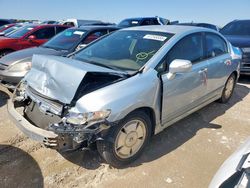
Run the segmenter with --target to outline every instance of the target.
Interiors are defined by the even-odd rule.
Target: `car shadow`
[[[9,145],[1,145],[0,143],[0,187],[9,188],[18,187],[22,188],[31,187],[43,188],[44,186],[44,181],[42,173],[40,168],[36,161],[27,153],[20,149]]]
[[[0,107],[4,106],[7,102],[7,101],[10,97],[9,96],[6,92],[0,90]]]
[[[250,84],[250,74],[249,76],[247,75],[241,75],[238,81],[239,83],[244,84]]]
[[[215,102],[212,103],[200,110],[194,113],[180,121],[167,128],[163,131],[157,135],[152,137],[150,144],[146,148],[140,158],[125,168],[129,167],[133,167],[140,166],[141,164],[153,161],[173,151],[191,139],[196,135],[199,130],[204,129],[219,129],[223,127],[220,125],[211,123],[216,117],[223,115],[226,111],[239,102],[243,100],[249,93],[250,89],[243,85],[238,84],[234,93],[231,99],[227,104],[223,104]],[[96,169],[106,162],[99,156],[97,151],[91,151],[79,152],[80,151],[63,155],[64,158],[84,168],[91,169]]]

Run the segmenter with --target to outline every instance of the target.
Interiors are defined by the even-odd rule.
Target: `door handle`
[[[205,73],[209,70],[206,68],[202,69],[198,72],[200,73],[198,74]]]

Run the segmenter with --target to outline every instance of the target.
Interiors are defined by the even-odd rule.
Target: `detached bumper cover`
[[[8,100],[8,111],[10,116],[15,123],[18,128],[25,134],[32,139],[43,143],[46,145],[46,141],[47,142],[50,140],[57,140],[58,136],[58,135],[51,131],[47,131],[43,129],[36,127],[26,120],[22,115],[17,112],[12,101],[10,100]]]

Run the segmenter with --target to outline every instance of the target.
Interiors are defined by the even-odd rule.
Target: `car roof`
[[[235,20],[231,22],[250,22],[250,19],[245,19],[241,20]]]
[[[145,26],[133,27],[122,29],[123,30],[129,30],[146,31],[162,32],[167,33],[178,34],[186,32],[192,32],[190,31],[196,32],[194,31],[199,32],[206,31],[211,32],[211,29],[204,28],[192,26],[173,25],[172,25],[153,25],[149,26]]]
[[[158,18],[162,18],[160,17],[156,17],[158,16],[154,17],[141,17],[127,18],[123,20],[138,20],[149,19]]]
[[[191,25],[189,26],[196,25],[204,24],[209,25],[213,25],[216,26],[213,24],[201,22],[199,23],[200,22],[195,23],[197,22],[191,22],[189,23],[178,23],[175,25]]]
[[[38,28],[49,27],[58,26],[62,27],[69,28],[69,26],[57,24],[24,24],[25,27],[31,27]]]

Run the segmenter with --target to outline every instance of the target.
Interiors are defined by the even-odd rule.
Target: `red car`
[[[1,26],[0,28],[0,32],[2,32],[11,27],[15,26],[16,24],[14,22],[13,24],[9,24]]]
[[[13,33],[9,34],[9,35],[4,37],[0,37],[0,57],[2,57],[5,55],[14,51],[32,47],[39,46],[47,41],[55,35],[68,28],[70,26],[58,25],[37,25],[31,24],[33,25],[28,25],[24,26]]]

